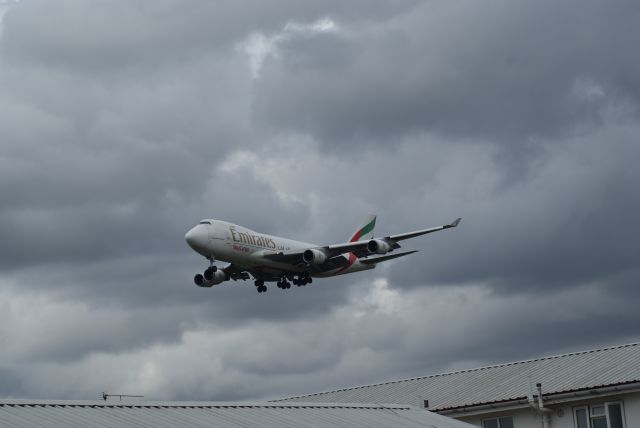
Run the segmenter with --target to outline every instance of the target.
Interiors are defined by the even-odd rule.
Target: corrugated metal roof
[[[267,403],[155,402],[56,401],[29,400],[0,400],[0,426],[13,428],[30,427],[63,427],[67,428],[118,427],[175,427],[194,428],[218,426],[231,427],[276,427],[280,428],[329,427],[343,426],[368,428],[399,427],[472,428],[468,424],[414,407],[401,405],[385,406],[377,404]]]
[[[312,401],[333,402],[378,402],[417,405],[425,400],[429,400],[429,409],[437,411],[483,404],[518,400],[526,398],[530,393],[532,384],[543,383],[543,396],[567,392],[640,382],[640,343],[631,343],[626,345],[540,358],[473,369],[364,386],[283,399],[277,402]]]

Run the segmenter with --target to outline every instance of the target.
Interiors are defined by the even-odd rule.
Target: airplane
[[[328,277],[372,269],[379,263],[408,255],[417,252],[417,250],[388,254],[400,248],[399,241],[458,226],[461,217],[446,225],[378,238],[374,238],[373,232],[377,216],[370,214],[365,217],[348,242],[323,246],[312,244],[260,233],[239,225],[220,220],[204,219],[186,233],[185,240],[192,249],[206,258],[210,262],[203,274],[195,274],[194,283],[200,287],[209,287],[231,280],[247,280],[253,277],[256,288],[259,293],[267,292],[266,282],[276,282],[278,288],[285,290],[291,288],[291,283],[298,286],[304,286],[313,282],[313,278]],[[217,260],[229,263],[226,267],[220,269],[214,264]]]

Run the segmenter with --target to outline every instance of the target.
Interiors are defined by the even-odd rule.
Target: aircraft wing
[[[363,241],[359,241],[321,247],[331,258],[337,255],[352,252],[359,258],[373,255],[368,250],[369,239]],[[392,235],[382,238],[375,238],[375,240],[383,241],[389,245],[390,249],[389,251],[400,248],[400,245],[396,242],[403,240],[438,231],[458,226],[462,218],[458,218],[451,223],[446,225],[400,234]]]
[[[332,245],[292,251],[265,254],[263,257],[276,262],[287,263],[295,265],[304,264],[303,253],[308,250],[317,250],[323,253],[328,259],[332,259],[340,254],[353,253],[359,258],[373,255],[368,249],[369,240],[363,240]],[[383,241],[390,247],[389,251],[400,248],[399,241],[442,230],[456,227],[462,219],[458,218],[449,224],[432,228],[419,230],[402,234],[392,235],[382,238],[376,238],[377,241]]]
[[[401,234],[394,235],[384,238],[395,242],[407,239],[434,232],[446,229],[451,228],[457,227],[460,222],[461,222],[461,218],[458,218],[450,224],[445,225],[432,228],[415,231]]]

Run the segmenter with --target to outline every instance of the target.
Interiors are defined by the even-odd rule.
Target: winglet
[[[461,218],[458,218],[451,223],[452,224],[446,225],[445,224],[445,228],[450,228],[457,227],[461,221]]]

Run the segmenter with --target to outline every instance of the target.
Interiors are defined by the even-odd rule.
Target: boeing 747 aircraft
[[[312,277],[327,277],[371,269],[379,263],[417,252],[411,251],[388,254],[400,248],[399,241],[442,230],[455,227],[461,222],[460,218],[446,225],[378,238],[373,237],[376,215],[368,215],[364,220],[348,242],[331,245],[321,246],[263,234],[238,225],[219,220],[205,219],[186,233],[185,238],[191,248],[209,260],[209,267],[201,274],[194,275],[194,283],[201,287],[209,287],[230,280],[247,280],[253,276],[258,293],[266,292],[265,282],[272,281],[277,282],[278,288],[285,289],[291,288],[291,284],[302,286],[312,283]],[[214,263],[217,260],[229,263],[226,267],[218,269]]]

